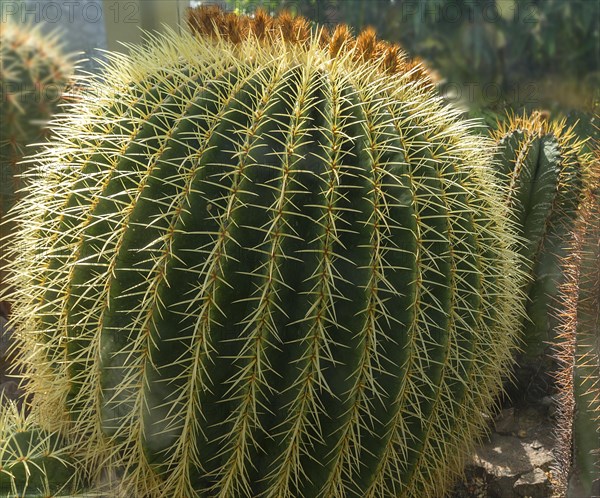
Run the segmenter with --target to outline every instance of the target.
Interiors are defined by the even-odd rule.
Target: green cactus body
[[[575,226],[571,233],[572,239],[569,243],[569,255],[563,259],[563,267],[566,277],[560,288],[557,315],[560,320],[559,337],[556,354],[561,366],[557,378],[559,390],[559,414],[556,433],[557,437],[556,452],[557,458],[555,490],[558,496],[576,497],[581,496],[598,496],[600,492],[600,386],[600,149],[595,149],[596,160]]]
[[[20,26],[9,20],[0,23],[0,110],[2,118],[0,145],[0,219],[14,203],[19,190],[24,186],[20,177],[24,170],[23,164],[18,164],[27,152],[26,145],[42,142],[46,134],[48,121],[58,110],[62,94],[73,71],[73,65],[71,58],[62,54],[62,48],[58,42],[57,35],[41,35],[39,26]]]
[[[4,498],[11,498],[16,496],[26,498],[38,498],[64,495],[73,491],[74,476],[73,472],[74,466],[64,440],[55,433],[48,432],[24,418],[17,407],[10,401],[4,398],[0,398],[1,403],[0,408],[0,496]]]
[[[237,44],[232,38],[168,34],[129,56],[113,55],[101,79],[92,80],[78,103],[54,127],[53,144],[40,154],[30,193],[17,208],[19,252],[15,254],[15,308],[12,323],[26,353],[20,356],[37,413],[72,443],[88,472],[109,467],[123,475],[110,496],[420,497],[442,495],[461,468],[473,441],[483,428],[510,361],[522,313],[521,274],[501,190],[494,184],[488,139],[472,136],[456,110],[444,106],[428,84],[389,60],[392,48],[360,61],[361,43],[336,46],[336,32],[326,47],[318,36],[293,44],[283,32],[267,41],[251,34]]]
[[[522,242],[520,251],[532,277],[525,289],[530,299],[527,308],[528,319],[525,323],[524,352],[526,357],[539,359],[549,344],[554,339],[553,332],[557,325],[550,312],[556,301],[562,273],[560,260],[566,253],[564,234],[572,229],[584,187],[588,161],[583,151],[582,142],[577,140],[572,128],[567,128],[563,122],[548,124],[538,113],[527,118],[512,118],[496,132],[497,146],[496,157],[499,179],[509,188],[506,201]]]

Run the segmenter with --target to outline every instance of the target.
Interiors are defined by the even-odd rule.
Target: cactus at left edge
[[[19,177],[24,171],[25,166],[18,163],[30,149],[26,145],[42,142],[46,135],[48,122],[59,109],[63,93],[74,70],[72,58],[64,54],[57,33],[45,35],[41,32],[42,25],[20,25],[9,19],[0,22],[0,112],[1,116],[0,143],[0,221],[14,202],[23,183]]]
[[[572,126],[567,126],[564,121],[550,121],[538,111],[531,115],[519,117],[511,116],[493,133],[497,144],[495,155],[498,178],[507,188],[506,202],[522,242],[520,249],[526,269],[531,277],[525,286],[525,291],[528,295],[527,317],[523,325],[523,352],[519,358],[522,369],[517,370],[517,379],[521,387],[529,383],[537,371],[548,372],[552,370],[549,348],[555,338],[554,331],[558,323],[552,313],[562,278],[561,258],[566,257],[567,245],[564,235],[572,231],[590,170],[591,159],[584,146],[585,142],[576,135]]]
[[[445,104],[422,67],[408,60],[398,47],[378,41],[371,29],[353,37],[343,25],[328,33],[292,16],[240,18],[213,10],[199,10],[191,33],[159,35],[127,55],[110,55],[104,74],[90,79],[84,93],[54,125],[52,142],[38,156],[28,195],[15,209],[18,248],[11,271],[16,299],[11,323],[20,342],[19,361],[38,421],[67,440],[76,459],[92,477],[103,468],[116,477],[107,496],[132,498],[357,497],[378,498],[443,496],[461,469],[478,435],[486,427],[511,359],[523,310],[522,281],[511,221],[490,167],[492,141],[469,133],[475,123],[461,120],[459,111]]]
[[[74,69],[74,64],[71,55],[64,55],[58,32],[51,34],[42,34],[42,25],[20,25],[8,18],[3,18],[8,14],[4,13],[0,22],[0,240],[10,235],[13,227],[7,223],[6,214],[16,201],[25,183],[22,176],[27,171],[27,165],[20,163],[25,154],[32,152],[30,145],[43,142],[48,131],[48,122],[59,109],[64,93]],[[10,263],[6,259],[6,251],[0,248],[0,289],[5,287],[5,268]],[[3,315],[9,313],[10,305],[9,301],[0,301],[0,308]],[[3,364],[6,358],[0,358],[0,370],[5,370]]]
[[[76,477],[74,473],[75,467],[64,440],[56,433],[49,432],[34,424],[31,417],[26,418],[12,401],[0,396],[0,498],[44,498],[71,495],[75,490]]]
[[[554,485],[556,497],[600,496],[600,143],[596,143],[594,151],[595,160],[574,228],[564,238],[570,237],[567,254],[561,264],[566,277],[561,286],[556,311],[560,324],[555,356],[561,365],[557,375],[558,393],[558,415],[556,425],[556,460]]]

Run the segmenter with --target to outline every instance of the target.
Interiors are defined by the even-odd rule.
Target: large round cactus
[[[23,186],[20,176],[25,168],[19,163],[27,152],[26,146],[43,141],[48,130],[47,125],[52,115],[56,113],[61,102],[63,93],[73,71],[72,57],[64,55],[56,33],[44,36],[41,32],[41,25],[35,26],[30,25],[22,26],[15,23],[9,17],[0,23],[0,112],[2,116],[0,146],[0,219],[14,203],[19,189]]]
[[[68,115],[55,122],[53,144],[40,154],[28,197],[17,208],[19,250],[13,276],[18,291],[12,323],[23,347],[20,358],[40,421],[67,437],[88,473],[108,468],[121,482],[111,482],[110,496],[420,497],[442,495],[461,467],[494,402],[510,360],[522,311],[521,274],[506,206],[490,171],[491,141],[472,135],[457,111],[444,105],[420,67],[406,60],[398,48],[378,42],[370,30],[353,39],[343,26],[331,34],[310,31],[305,21],[284,15],[274,20],[260,12],[251,20],[202,11],[196,14],[198,33],[156,37],[147,49],[135,48],[130,56],[112,55],[103,75],[92,81]]]

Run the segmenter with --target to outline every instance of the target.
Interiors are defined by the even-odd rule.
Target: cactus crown
[[[551,135],[564,147],[568,146],[571,156],[575,153],[580,154],[583,152],[583,145],[587,142],[588,138],[581,138],[575,133],[576,123],[568,127],[566,118],[555,120],[550,119],[547,113],[540,111],[535,111],[528,115],[524,113],[523,115],[509,114],[506,119],[497,122],[497,126],[492,134],[495,141],[500,142],[515,131],[519,131],[531,138],[541,137],[545,135]]]
[[[344,24],[338,25],[330,32],[327,27],[319,27],[316,32],[311,32],[311,23],[302,16],[293,16],[285,10],[276,16],[271,16],[262,9],[258,9],[251,17],[224,11],[217,6],[201,6],[188,9],[187,23],[191,31],[201,36],[223,39],[237,45],[250,38],[254,38],[263,43],[308,46],[312,38],[316,38],[319,46],[327,51],[330,58],[337,58],[349,53],[354,61],[367,62],[390,74],[409,73],[414,81],[423,84],[435,84],[439,78],[435,72],[427,68],[420,58],[412,58],[398,45],[377,39],[376,32],[371,28],[366,28],[354,38],[349,26]]]

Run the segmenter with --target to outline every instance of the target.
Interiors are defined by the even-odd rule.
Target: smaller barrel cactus
[[[69,494],[74,491],[75,477],[73,470],[75,466],[63,439],[56,433],[46,431],[35,424],[32,417],[26,418],[13,402],[0,396],[0,498],[25,497],[38,498]]]
[[[562,261],[566,279],[560,288],[560,297],[557,308],[560,325],[556,356],[561,366],[556,377],[559,391],[559,413],[556,432],[557,437],[556,454],[557,458],[555,488],[556,496],[600,496],[600,149],[596,149],[595,165],[570,242],[568,256]]]
[[[21,26],[9,20],[0,23],[0,112],[2,116],[2,126],[0,144],[0,220],[15,200],[16,194],[22,185],[19,175],[23,173],[23,165],[18,164],[27,152],[26,146],[43,140],[47,132],[47,124],[52,115],[56,113],[63,98],[63,93],[74,70],[72,56],[64,55],[57,34],[43,35],[41,31],[41,25],[33,26],[29,25]]]
[[[499,181],[507,187],[506,202],[521,239],[520,251],[523,257],[523,263],[531,277],[524,288],[529,298],[523,336],[523,354],[520,359],[521,368],[517,372],[517,385],[529,384],[538,372],[548,372],[551,368],[547,352],[548,344],[555,339],[554,332],[557,324],[551,312],[558,296],[558,286],[562,279],[561,258],[568,253],[564,235],[572,230],[589,172],[590,158],[584,147],[585,141],[579,139],[572,126],[567,126],[564,120],[551,122],[540,113],[536,112],[529,116],[510,116],[495,132],[497,147],[495,157]]]

